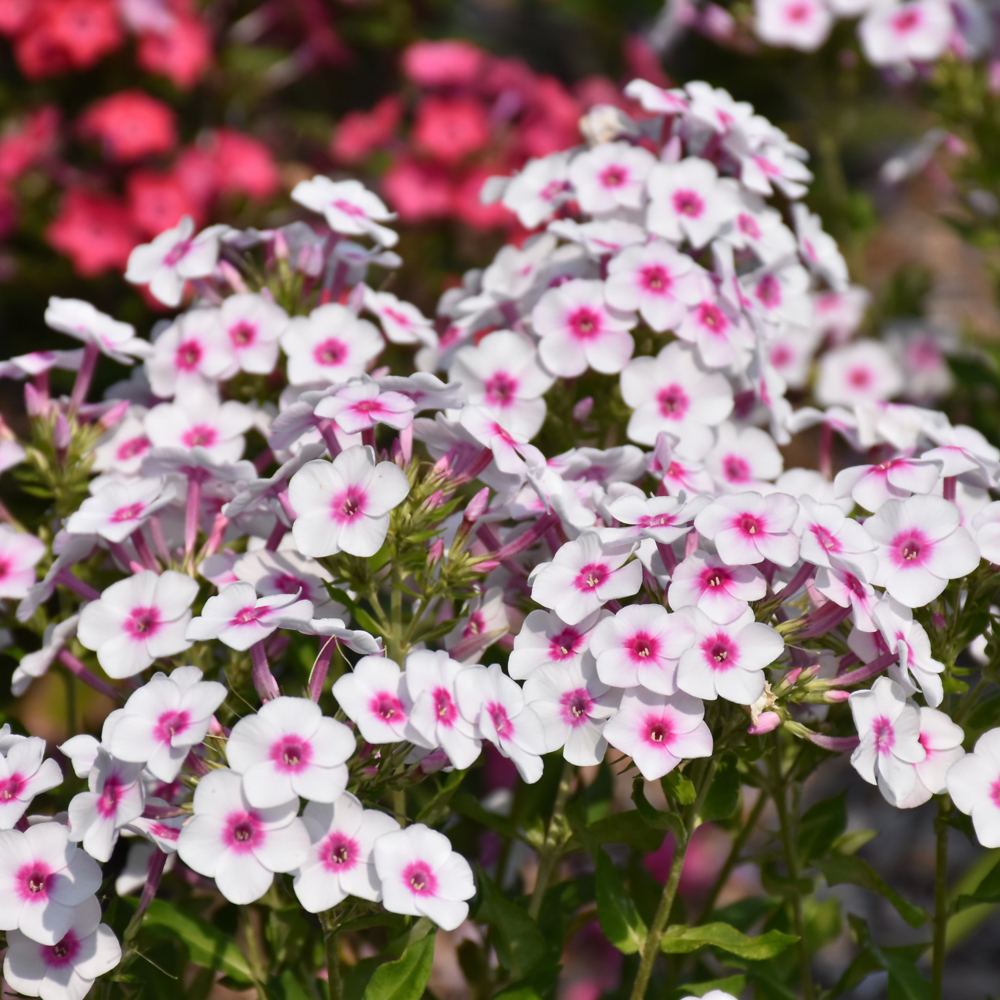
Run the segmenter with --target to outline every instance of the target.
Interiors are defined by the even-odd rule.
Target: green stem
[[[938,801],[938,813],[935,824],[936,834],[935,897],[932,959],[931,1000],[942,1000],[948,917],[947,861],[948,857],[948,826],[947,821],[951,807],[950,801],[947,796],[942,796]]]
[[[712,758],[700,776],[700,781],[696,781],[698,792],[695,802],[685,811],[684,839],[676,838],[671,865],[659,904],[642,949],[640,963],[630,1000],[644,1000],[662,938],[667,926],[680,881],[687,849],[692,835],[698,824],[701,810],[716,768],[716,761]]]
[[[575,765],[565,762],[556,798],[544,842],[539,852],[538,872],[535,885],[528,909],[529,915],[534,919],[538,918],[547,888],[561,856],[564,838],[565,812],[575,774]]]
[[[329,1000],[342,1000],[343,992],[339,951],[339,934],[335,931],[330,931],[325,938],[329,992]]]
[[[252,919],[251,912],[248,908],[245,915],[244,926],[244,936],[246,944],[246,954],[251,973],[258,995],[259,1000],[269,1000],[265,985],[266,977],[262,961],[262,957]]]

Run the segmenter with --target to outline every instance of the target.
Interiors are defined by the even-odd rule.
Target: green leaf
[[[143,918],[141,931],[151,933],[159,937],[179,938],[185,945],[190,961],[196,965],[218,971],[236,982],[249,985],[254,981],[247,959],[229,935],[211,923],[201,918],[184,913],[171,904],[161,899],[153,899]]]
[[[714,923],[693,927],[676,925],[669,928],[661,941],[661,951],[670,954],[684,954],[692,952],[705,945],[709,945],[751,961],[762,961],[775,957],[799,939],[795,936],[774,929],[756,937],[748,937],[730,925],[722,923]]]
[[[744,974],[708,982],[684,984],[667,994],[667,1000],[685,1000],[689,997],[702,997],[713,990],[717,990],[737,997],[746,987],[747,978]]]
[[[598,918],[602,932],[609,942],[624,954],[634,954],[644,946],[647,935],[647,929],[630,895],[626,892],[620,876],[613,862],[605,851],[598,850],[596,865],[596,887]]]
[[[755,923],[763,918],[768,918],[782,905],[782,899],[775,896],[751,896],[727,905],[713,911],[710,915],[713,922],[719,922],[729,924],[744,932]]]
[[[495,996],[493,1000],[544,1000],[552,995],[562,966],[555,964],[545,964],[530,976],[508,986]]]
[[[848,857],[833,857],[820,861],[817,866],[830,886],[847,883],[857,885],[881,896],[887,900],[911,927],[919,927],[928,920],[928,914],[924,909],[907,901],[888,885],[875,871],[868,862],[855,856]]]
[[[974,891],[970,894],[963,894],[959,896],[955,907],[956,911],[961,911],[975,905],[985,903],[1000,903],[1000,859],[985,876]]]
[[[800,819],[798,827],[798,852],[803,861],[807,862],[826,855],[838,837],[842,835],[846,829],[847,823],[846,790],[840,794],[818,802],[805,812]]]
[[[738,806],[741,783],[735,756],[727,755],[718,762],[714,776],[700,813],[700,819],[707,822],[723,820],[732,815]]]
[[[343,1000],[361,1000],[369,982],[374,973],[384,962],[384,958],[380,954],[359,961],[342,972],[342,986]]]
[[[922,944],[878,949],[889,975],[887,1000],[931,1000],[931,983],[918,971],[917,963],[927,946]]]
[[[516,826],[507,817],[488,811],[483,807],[475,796],[467,792],[456,794],[451,801],[452,810],[460,815],[477,822],[497,832],[510,839],[523,839]]]
[[[693,782],[685,775],[676,769],[674,769],[661,779],[661,786],[668,800],[672,800],[682,807],[692,804],[696,797],[696,791]]]
[[[676,840],[683,840],[685,836],[683,821],[675,813],[661,811],[655,808],[646,798],[644,789],[645,781],[642,777],[636,777],[633,782],[632,799],[636,805],[639,814],[646,824],[654,829],[669,831],[673,834]]]
[[[506,898],[487,875],[480,868],[478,875],[480,897],[475,919],[491,926],[494,931],[494,945],[500,965],[510,971],[515,978],[522,978],[528,975],[548,953],[548,946],[537,924],[524,908]]]
[[[445,779],[430,799],[423,805],[418,814],[415,821],[432,826],[444,819],[449,809],[451,800],[465,776],[465,772],[456,769]]]
[[[410,945],[398,960],[381,965],[375,970],[364,991],[362,1000],[420,1000],[431,976],[436,932],[431,932]]]
[[[609,843],[621,843],[643,853],[652,853],[659,849],[664,839],[664,831],[654,829],[638,819],[636,810],[610,815],[598,820],[579,831],[581,838],[591,851],[596,851],[597,846]]]

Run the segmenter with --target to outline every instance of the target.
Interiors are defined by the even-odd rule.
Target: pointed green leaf
[[[763,961],[774,957],[799,940],[796,936],[773,930],[756,937],[748,937],[729,924],[714,923],[693,927],[677,925],[668,928],[661,942],[661,951],[670,954],[686,954],[704,946],[709,945],[751,961]]]
[[[718,762],[714,776],[700,813],[700,819],[706,822],[724,820],[733,814],[738,804],[741,783],[735,757],[728,755]]]
[[[431,975],[434,955],[435,931],[410,944],[398,960],[381,965],[374,971],[363,994],[362,1000],[420,1000]]]
[[[684,774],[675,768],[661,779],[661,786],[667,798],[682,806],[690,805],[695,801],[696,791],[693,782]]]
[[[853,884],[880,895],[893,905],[906,922],[913,927],[919,927],[928,920],[928,914],[924,909],[907,901],[888,885],[866,861],[855,856],[829,858],[818,862],[817,866],[830,886],[846,883]]]
[[[833,844],[846,830],[847,823],[846,790],[840,794],[816,803],[802,815],[798,825],[798,852],[803,861],[807,862],[826,855]]]
[[[516,978],[524,978],[538,965],[548,952],[548,946],[536,922],[523,907],[505,897],[487,875],[481,869],[478,873],[480,899],[475,917],[477,921],[488,924],[494,929],[494,943],[499,963]]]
[[[649,802],[645,795],[645,780],[639,777],[634,779],[633,784],[632,799],[636,805],[639,815],[645,823],[653,829],[669,831],[678,839],[684,839],[684,827],[681,818],[674,813],[658,810]]]
[[[598,918],[602,932],[609,942],[624,954],[634,954],[644,946],[647,935],[647,929],[631,897],[625,890],[620,875],[606,851],[598,850],[596,865],[596,887]]]

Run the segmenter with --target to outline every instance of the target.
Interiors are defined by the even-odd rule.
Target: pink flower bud
[[[757,725],[748,727],[747,734],[754,735],[763,735],[772,731],[778,727],[781,723],[781,716],[775,712],[765,712],[759,716]]]
[[[440,561],[443,557],[444,547],[443,539],[438,538],[428,547],[428,564],[433,565]]]
[[[934,612],[932,615],[932,624],[935,629],[941,630],[947,627],[947,618],[940,612]]]
[[[786,674],[783,680],[783,686],[790,687],[796,684],[804,668],[798,667],[800,668],[794,668]]]
[[[275,258],[280,261],[287,261],[289,254],[289,250],[287,242],[283,234],[279,231],[275,231],[273,242],[273,250]]]
[[[489,500],[489,488],[485,487],[477,493],[467,505],[464,515],[464,520],[471,524],[476,522],[485,512],[488,506]]]
[[[128,410],[130,404],[128,400],[123,400],[113,406],[104,413],[98,422],[101,427],[108,430],[115,426],[124,417]]]
[[[825,700],[830,703],[840,703],[848,700],[850,696],[850,692],[846,690],[841,690],[835,689],[827,692],[825,696]]]
[[[47,407],[47,401],[30,382],[25,384],[24,391],[25,408],[29,416],[36,417],[45,415]]]
[[[65,450],[69,448],[72,440],[72,431],[69,423],[64,414],[60,412],[57,414],[53,431],[53,443],[57,450]]]
[[[585,397],[573,406],[573,419],[579,423],[583,423],[593,410],[594,402],[593,397]]]
[[[425,500],[422,506],[424,510],[432,510],[441,504],[443,494],[443,490],[437,490]]]

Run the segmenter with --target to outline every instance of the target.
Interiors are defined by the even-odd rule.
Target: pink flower
[[[659,163],[651,172],[648,183],[650,203],[647,215],[647,226],[654,233],[678,245],[686,238],[695,249],[706,246],[725,224],[736,215],[738,204],[733,190],[721,183],[715,166],[706,159],[690,157],[676,163]]]
[[[121,91],[99,101],[90,107],[79,122],[82,135],[99,139],[107,158],[118,163],[130,162],[150,155],[171,152],[177,141],[175,114],[166,104],[140,91]]]
[[[569,167],[569,179],[573,186],[577,201],[584,212],[600,214],[614,211],[620,208],[639,209],[643,207],[647,179],[656,162],[652,154],[644,148],[623,142],[600,144],[574,157]]]
[[[148,285],[150,293],[163,304],[172,307],[179,306],[186,280],[206,277],[214,271],[218,259],[220,231],[226,227],[212,226],[194,237],[194,220],[186,215],[175,227],[160,234],[151,243],[136,246],[129,255],[125,278],[133,284]]]
[[[704,707],[701,701],[681,692],[670,695],[657,695],[640,687],[625,691],[620,709],[606,724],[603,735],[609,744],[632,758],[643,777],[650,781],[659,779],[677,766],[682,760],[710,756],[714,747],[711,732],[703,720]]]
[[[601,621],[610,616],[610,612],[599,610],[587,616],[574,625],[569,625],[553,612],[535,610],[528,615],[514,641],[514,646],[508,658],[508,674],[518,680],[525,680],[537,670],[548,665],[570,665],[579,664],[588,651],[594,628]]]
[[[83,501],[80,507],[66,522],[66,530],[71,533],[86,534],[96,534],[112,542],[120,543],[141,527],[152,514],[171,503],[175,498],[172,490],[164,490],[163,481],[158,479],[142,479],[128,483],[108,482],[99,492]]]
[[[942,466],[939,462],[902,458],[894,458],[875,465],[849,467],[838,473],[834,485],[838,497],[849,496],[861,506],[870,511],[878,511],[889,499],[903,499],[913,494],[927,494],[932,493],[939,480]]]
[[[221,189],[227,192],[236,191],[256,199],[269,199],[280,187],[279,171],[269,147],[250,136],[231,129],[217,129],[212,134],[211,153],[215,162]]]
[[[864,402],[885,400],[898,394],[903,388],[902,374],[887,348],[880,343],[870,340],[862,340],[825,353],[819,361],[819,374],[815,390],[818,401],[825,406],[840,405],[851,406]]]
[[[93,277],[110,269],[123,270],[139,237],[133,226],[128,210],[119,198],[91,193],[71,186],[66,192],[57,215],[45,230],[46,240],[52,247],[70,258],[77,273],[84,277]]]
[[[948,791],[947,780],[951,767],[966,755],[962,745],[965,734],[960,726],[955,723],[944,713],[933,708],[919,707],[919,741],[925,752],[925,758],[914,765],[916,780],[913,790],[908,797],[897,803],[899,808],[914,808],[928,801],[931,797]]]
[[[409,482],[399,467],[389,461],[376,464],[373,448],[354,447],[340,453],[332,463],[322,460],[309,462],[293,476],[289,484],[289,499],[296,512],[293,532],[298,550],[306,556],[323,557],[342,551],[358,556],[373,556],[385,541],[389,525],[389,513],[405,499],[409,492]]]
[[[755,31],[758,37],[768,45],[789,47],[808,52],[816,51],[827,39],[834,19],[828,7],[820,0],[757,0],[755,7],[756,16]]]
[[[130,677],[147,668],[159,657],[171,656],[189,648],[190,643],[184,636],[191,618],[190,607],[198,592],[198,582],[184,574],[169,570],[159,575],[152,571],[145,571],[114,583],[103,592],[100,599],[84,606],[80,616],[78,639],[85,647],[96,651],[98,660],[107,675],[114,678]]]
[[[402,55],[401,65],[406,76],[420,87],[467,85],[474,82],[483,71],[487,58],[486,53],[471,43],[459,40],[443,40],[439,41],[421,40],[409,46]]]
[[[605,303],[603,282],[575,279],[551,289],[544,294],[532,312],[532,323],[536,333],[540,336],[539,353],[542,363],[553,374],[566,377],[581,375],[589,367],[606,375],[622,371],[634,351],[634,342],[628,331],[636,325],[635,314],[614,309]]]
[[[994,728],[982,735],[976,743],[973,752],[965,755],[951,766],[946,775],[947,790],[957,808],[971,817],[977,837],[982,845],[987,848],[1000,847],[1000,729]]]
[[[355,796],[345,792],[333,803],[309,802],[305,808],[302,819],[310,835],[311,844],[307,857],[295,873],[293,887],[299,901],[308,912],[317,913],[330,909],[349,895],[376,902],[382,899],[381,882],[375,870],[374,845],[381,836],[399,830],[399,825],[392,817],[376,809],[365,810]]]
[[[904,500],[891,500],[885,503],[874,516],[865,521],[864,527],[877,544],[879,564],[874,583],[885,587],[888,593],[902,604],[913,608],[922,607],[940,595],[950,580],[970,574],[979,564],[979,551],[969,532],[960,526],[961,514],[953,503],[935,496],[914,496]]]
[[[310,180],[300,181],[291,192],[292,199],[307,208],[324,216],[329,227],[335,232],[350,236],[369,235],[383,246],[392,247],[399,240],[396,233],[380,224],[394,218],[379,197],[368,190],[358,180],[333,181],[326,177],[318,175]]]
[[[490,141],[490,131],[487,110],[480,101],[470,97],[442,97],[433,95],[422,98],[417,105],[411,139],[415,146],[433,158],[452,166],[471,154],[481,150]]]
[[[26,532],[18,532],[6,524],[0,524],[0,598],[21,599],[27,596],[29,589],[36,583],[36,572],[34,567],[46,552],[46,545],[33,535]]]
[[[467,917],[469,910],[467,901],[475,894],[472,870],[465,858],[453,851],[447,836],[417,822],[403,830],[383,834],[374,842],[374,865],[382,886],[383,906],[390,912],[426,917],[445,930],[455,930]]]
[[[891,3],[873,6],[859,25],[858,32],[866,59],[875,66],[893,65],[912,61],[933,62],[945,51],[955,25],[954,16],[949,5],[935,0],[910,0],[905,3]]]
[[[240,582],[228,585],[219,595],[207,599],[200,616],[191,620],[186,629],[188,642],[218,639],[231,648],[242,651],[263,640],[278,628],[298,629],[312,619],[313,605],[308,600],[296,600],[297,594],[277,594],[258,598],[251,584]]]
[[[309,699],[282,696],[267,702],[256,714],[246,715],[236,723],[227,742],[226,753],[230,766],[243,776],[243,793],[254,808],[268,808],[284,804],[299,797],[320,802],[333,802],[345,791],[348,778],[346,763],[356,749],[356,737],[343,723],[324,716],[319,706]]]
[[[704,297],[706,277],[687,255],[679,253],[673,246],[661,240],[655,239],[643,246],[631,246],[620,252],[609,263],[606,296],[610,306],[623,311],[638,311],[646,323],[656,332],[677,328],[689,309]]]
[[[679,689],[700,698],[712,700],[719,696],[740,705],[752,705],[763,692],[765,683],[764,667],[772,663],[784,651],[784,641],[773,627],[754,620],[753,610],[747,608],[734,620],[726,624],[718,624],[694,606],[682,611],[695,631],[694,643],[681,655],[677,669],[676,684]]]
[[[278,358],[279,340],[289,321],[287,313],[279,306],[261,295],[253,294],[238,294],[227,297],[219,309],[219,324],[234,359],[234,369],[226,371],[223,377],[231,377],[237,370],[258,374],[270,374],[275,368]]]
[[[848,559],[866,568],[865,576],[870,579],[874,575],[877,559],[872,555],[875,547],[871,537],[857,521],[847,517],[838,505],[830,503],[818,503],[810,496],[803,494],[799,498],[799,517],[794,529],[801,539],[800,555],[802,559],[817,566],[830,567],[832,559]]]
[[[329,148],[332,159],[347,164],[357,164],[391,140],[402,118],[403,104],[398,95],[390,93],[368,111],[351,111],[337,123]]]
[[[77,1000],[86,996],[96,979],[115,968],[121,959],[121,947],[112,929],[101,922],[101,907],[96,897],[90,896],[73,910],[71,921],[60,940],[52,944],[41,944],[15,928],[7,932],[8,949],[4,960],[3,975],[10,987],[25,996],[40,997],[44,1000]]]
[[[758,488],[761,483],[777,478],[783,470],[783,459],[772,437],[760,428],[750,426],[737,430],[732,423],[724,423],[717,429],[715,445],[705,457],[705,467],[723,487],[728,487],[728,492],[738,492]]]
[[[642,577],[642,565],[636,560],[626,563],[631,550],[618,547],[605,551],[596,532],[584,532],[579,538],[560,547],[553,560],[536,566],[528,577],[532,588],[532,599],[543,606],[551,608],[569,625],[577,625],[596,612],[609,600],[631,596],[639,590]]]
[[[288,356],[288,377],[291,385],[334,384],[363,374],[366,367],[384,348],[384,341],[373,324],[359,318],[349,309],[334,302],[317,307],[307,316],[297,316],[292,318],[280,339],[281,346]]]
[[[372,744],[395,743],[405,739],[412,705],[400,668],[395,662],[380,656],[365,656],[355,664],[353,670],[343,675],[334,683],[332,691],[334,697],[347,716],[355,723],[365,740]]]
[[[56,945],[73,926],[79,906],[100,888],[101,870],[95,861],[70,841],[68,829],[56,821],[35,823],[25,831],[11,830],[0,831],[0,929],[10,932],[19,931],[32,940],[46,946]]]
[[[540,755],[545,752],[545,737],[540,719],[526,703],[521,687],[503,672],[499,664],[493,663],[489,667],[475,666],[466,668],[455,678],[455,689],[458,708],[464,718],[476,728],[476,735],[493,743],[502,755],[511,759],[525,783],[534,783],[542,776],[543,765]]]
[[[37,737],[30,737],[18,741],[9,747],[5,755],[0,755],[0,830],[11,829],[21,819],[34,797],[60,785],[63,779],[62,772],[54,759],[45,759],[45,741]]]
[[[356,434],[382,423],[399,430],[412,424],[415,405],[411,399],[399,393],[381,390],[376,382],[364,378],[352,381],[332,394],[321,399],[314,409],[316,416],[335,421],[345,434]]]
[[[209,729],[213,715],[225,699],[227,692],[224,685],[213,681],[204,681],[202,671],[192,665],[174,668],[169,676],[158,672],[142,687],[129,697],[107,741],[109,751],[120,760],[144,764],[147,770],[161,781],[170,783],[177,778],[188,754],[203,741]]]
[[[700,534],[713,541],[720,556],[728,564],[734,566],[760,563],[766,559],[781,567],[791,567],[797,562],[799,554],[799,539],[792,529],[798,516],[799,508],[795,500],[785,493],[776,492],[765,496],[752,492],[721,496],[695,516],[694,525]]]
[[[919,740],[920,720],[917,708],[906,700],[902,688],[888,677],[879,677],[870,690],[852,692],[848,701],[861,742],[852,754],[851,763],[866,782],[877,785],[885,798],[894,805],[906,800],[913,791],[917,780],[913,765],[925,760],[926,753]]]
[[[671,695],[677,690],[676,673],[678,661],[693,639],[693,632],[687,619],[680,615],[670,614],[662,606],[650,604],[624,606],[614,617],[607,618],[595,628],[590,649],[596,660],[598,677],[606,684],[618,688],[643,687],[658,694]]]
[[[764,598],[766,591],[766,583],[762,575],[753,566],[729,566],[720,557],[701,552],[696,552],[679,563],[673,572],[668,595],[669,604],[674,610],[696,606],[712,620],[724,624],[737,620],[747,608],[747,602]]]
[[[201,778],[193,796],[194,816],[185,825],[178,840],[177,853],[184,863],[198,873],[214,879],[221,894],[232,903],[244,905],[259,899],[272,884],[274,872],[292,872],[307,860],[310,844],[309,834],[302,820],[297,818],[299,803],[297,798],[273,808],[255,810],[245,797],[240,776],[231,770],[215,770]]]
[[[135,336],[135,331],[131,324],[120,322],[99,311],[91,304],[82,300],[53,297],[49,301],[45,313],[45,321],[48,326],[87,344],[92,343],[106,356],[119,363],[131,365],[135,357],[145,357],[151,353],[150,343]]]
[[[102,748],[97,753],[94,765],[88,776],[89,791],[77,794],[70,802],[68,810],[70,839],[82,843],[87,853],[97,861],[107,862],[110,858],[122,827],[141,816],[144,808],[144,796],[141,780],[142,764],[118,761]]]
[[[242,457],[245,446],[244,434],[253,424],[253,410],[236,400],[219,401],[212,391],[191,389],[173,403],[161,403],[146,414],[144,424],[149,440],[157,449],[179,449],[201,455],[216,463],[235,463]]]

